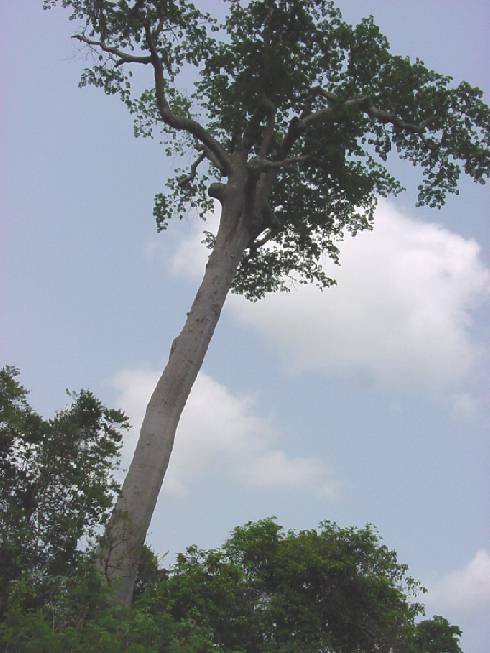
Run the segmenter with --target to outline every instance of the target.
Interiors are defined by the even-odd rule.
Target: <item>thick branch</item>
[[[127,63],[139,63],[146,64],[151,63],[152,60],[150,56],[138,56],[124,52],[114,47],[106,45],[103,41],[95,41],[88,38],[83,35],[78,34],[71,37],[87,44],[98,47],[105,52],[112,54],[119,58],[118,64]]]
[[[195,137],[199,142],[203,144],[206,155],[213,163],[217,163],[219,168],[227,174],[231,172],[232,166],[230,157],[226,151],[219,142],[215,140],[207,130],[199,123],[192,119],[177,115],[171,110],[166,97],[163,64],[158,54],[153,35],[149,25],[145,25],[146,40],[150,51],[151,60],[154,70],[154,74],[156,97],[157,104],[161,118],[168,125],[178,130],[186,131]],[[209,152],[213,158],[208,157]]]

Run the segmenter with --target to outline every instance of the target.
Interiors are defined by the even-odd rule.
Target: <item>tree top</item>
[[[195,210],[204,218],[215,198],[222,200],[225,181],[240,173],[249,175],[253,203],[250,244],[236,276],[234,290],[254,299],[273,289],[287,289],[287,277],[302,283],[313,281],[324,287],[334,282],[323,271],[322,255],[326,253],[338,263],[337,243],[344,233],[370,228],[377,198],[400,192],[401,186],[386,167],[388,155],[393,151],[422,170],[417,203],[441,208],[449,193],[457,193],[461,171],[482,184],[490,173],[490,112],[479,89],[429,69],[423,62],[391,53],[389,42],[370,16],[354,26],[347,24],[333,2],[326,0],[226,0],[228,12],[223,25],[188,0],[44,0],[45,9],[59,4],[70,10],[70,17],[77,26],[73,37],[94,52],[94,65],[82,72],[81,85],[92,84],[121,97],[135,118],[135,135],[160,137],[168,154],[179,154],[191,161],[167,182],[167,191],[157,194],[154,211],[159,229],[164,229],[170,218]],[[152,86],[141,93],[142,79],[134,73],[143,69],[152,74],[145,77]],[[185,80],[190,65],[196,71],[193,91]]]

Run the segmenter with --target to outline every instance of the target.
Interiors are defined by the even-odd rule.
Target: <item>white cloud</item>
[[[217,232],[219,217],[219,208],[213,213],[209,214],[204,223],[196,221],[194,224],[194,228],[187,237],[182,238],[174,250],[170,259],[170,269],[176,275],[191,279],[201,278],[204,273],[205,267],[210,251],[203,243],[204,235],[203,231],[208,231],[213,233]]]
[[[453,571],[429,585],[429,592],[425,601],[427,605],[434,613],[447,615],[456,618],[473,615],[477,612],[490,612],[490,551],[482,549],[477,551],[473,558],[461,569]]]
[[[457,382],[471,369],[479,353],[470,336],[473,310],[488,296],[490,274],[481,262],[478,244],[434,224],[421,223],[406,216],[387,203],[382,203],[377,212],[374,231],[362,233],[355,238],[349,238],[342,244],[341,267],[332,266],[338,285],[322,293],[312,286],[302,286],[287,294],[276,293],[253,305],[237,297],[231,297],[230,303],[236,316],[251,325],[277,349],[290,367],[297,370],[316,369],[392,384],[434,386]]]
[[[246,469],[242,467],[238,470],[241,477],[242,482],[253,487],[289,487],[295,489],[310,489],[327,498],[332,498],[336,490],[336,486],[326,474],[325,466],[322,462],[311,458],[289,457],[281,450],[272,449],[263,452],[252,459]]]
[[[228,301],[235,316],[249,324],[270,342],[293,370],[314,369],[404,386],[444,386],[458,381],[467,374],[481,354],[470,333],[473,311],[489,297],[490,271],[481,263],[478,244],[435,224],[419,222],[405,215],[388,203],[383,201],[377,211],[374,231],[361,233],[341,244],[341,267],[330,264],[328,268],[339,284],[323,293],[313,286],[299,286],[287,294],[277,292],[254,304],[232,295]],[[174,273],[193,278],[202,276],[208,252],[201,242],[203,237],[200,226],[188,237],[183,239],[175,250],[170,265]],[[206,226],[212,232],[218,221],[212,216]]]
[[[254,414],[254,402],[248,397],[235,395],[202,371],[192,391],[180,423],[170,465],[165,481],[165,489],[172,494],[185,494],[189,483],[217,467],[232,480],[244,486],[256,488],[279,488],[313,492],[324,497],[331,497],[336,487],[324,463],[312,457],[291,457],[277,447],[278,436],[269,420]],[[134,427],[133,432],[125,446],[123,460],[127,464],[133,451],[145,408],[158,377],[158,372],[148,369],[121,370],[112,380],[118,392],[118,402],[130,416]]]

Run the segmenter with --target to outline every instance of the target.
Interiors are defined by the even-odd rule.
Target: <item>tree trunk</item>
[[[173,446],[175,434],[181,414],[203,361],[237,268],[249,240],[244,211],[243,192],[233,193],[233,184],[229,183],[227,187],[229,200],[224,199],[219,229],[213,251],[209,257],[204,276],[182,331],[172,344],[168,362],[150,399],[142,425],[139,440],[119,497],[98,552],[98,566],[109,583],[113,585],[116,597],[128,605],[131,601],[139,557],[163,481]]]

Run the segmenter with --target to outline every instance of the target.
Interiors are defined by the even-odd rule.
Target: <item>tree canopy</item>
[[[448,193],[456,193],[461,170],[481,184],[489,175],[489,110],[482,99],[482,92],[465,82],[454,83],[450,76],[432,71],[423,62],[391,53],[389,43],[370,16],[355,26],[347,25],[335,4],[327,0],[225,0],[229,10],[223,25],[188,0],[119,0],[61,0],[81,29],[74,37],[94,50],[95,64],[83,72],[81,83],[102,87],[107,94],[119,94],[135,118],[135,135],[160,137],[168,153],[186,155],[195,151],[196,161],[187,169],[180,169],[156,197],[155,214],[159,230],[165,228],[169,220],[196,210],[203,218],[213,205],[209,197],[222,195],[221,178],[231,176],[234,151],[248,164],[249,187],[255,189],[250,241],[233,282],[233,290],[255,300],[271,290],[286,289],[291,278],[301,283],[315,282],[323,288],[333,283],[322,267],[323,253],[338,261],[338,242],[344,233],[370,228],[377,199],[402,190],[385,163],[391,150],[420,168],[419,203],[441,208]],[[154,80],[150,88],[140,92],[142,80],[132,74],[138,66],[153,68]],[[198,73],[193,92],[188,92],[179,73],[193,66]],[[45,8],[57,4],[57,0],[44,0]]]
[[[408,575],[408,567],[398,561],[396,552],[385,546],[374,527],[344,528],[326,520],[316,530],[286,531],[272,518],[237,526],[221,547],[207,550],[190,545],[168,569],[160,569],[157,557],[146,547],[140,561],[134,604],[130,609],[113,603],[110,588],[104,587],[92,563],[94,531],[107,517],[116,487],[112,473],[117,464],[121,432],[128,425],[123,413],[106,408],[87,390],[71,396],[73,402],[50,420],[43,419],[28,405],[26,389],[17,381],[18,370],[10,366],[0,370],[0,551],[1,566],[0,646],[13,653],[87,653],[153,653],[202,653],[221,650],[225,653],[318,653],[322,651],[364,652],[392,650],[396,653],[461,653],[458,641],[462,631],[440,616],[414,623],[424,610],[417,598],[423,587]],[[85,550],[79,546],[82,535],[86,540]]]
[[[216,640],[225,650],[250,651],[349,651],[388,650],[407,638],[413,626],[413,618],[423,610],[413,598],[419,585],[407,575],[407,566],[398,563],[396,553],[384,546],[373,528],[341,528],[330,522],[323,522],[317,530],[286,532],[271,518],[236,528],[231,537],[219,550],[203,551],[191,546],[185,555],[181,555],[166,584],[167,600],[174,616],[193,615],[197,622],[210,627]]]
[[[441,617],[415,622],[424,609],[416,599],[421,586],[408,575],[407,566],[398,562],[396,553],[384,545],[374,528],[342,528],[331,522],[323,522],[319,528],[299,532],[285,531],[271,518],[235,528],[230,538],[220,548],[205,550],[191,545],[168,570],[158,570],[154,557],[147,551],[147,575],[131,609],[113,603],[91,568],[81,565],[75,575],[68,579],[33,609],[29,605],[33,593],[30,588],[18,584],[0,627],[0,642],[16,653],[39,651],[69,653],[92,651],[99,653],[126,651],[133,653],[203,653],[214,651],[226,653],[318,653],[322,652],[369,653],[380,651],[399,653],[462,653],[459,644],[460,629]]]

